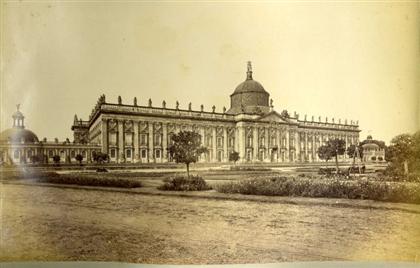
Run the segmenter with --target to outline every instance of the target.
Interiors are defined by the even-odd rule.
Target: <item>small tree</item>
[[[53,162],[56,164],[54,165],[59,165],[61,158],[59,155],[54,155],[53,158]]]
[[[236,166],[236,162],[240,159],[239,153],[235,151],[233,151],[229,153],[229,161],[233,161]]]
[[[98,164],[102,164],[107,161],[109,160],[109,158],[108,154],[100,152],[94,152],[92,156],[94,161],[98,163]]]
[[[83,155],[79,154],[78,153],[75,157],[76,161],[78,161],[80,166],[82,165],[83,157]]]
[[[182,163],[186,164],[187,174],[188,179],[189,177],[189,164],[197,162],[199,156],[203,153],[207,151],[207,149],[201,145],[201,135],[195,132],[189,131],[182,131],[177,134],[172,134],[171,138],[173,142],[169,147],[169,152],[171,156],[175,161],[177,163]]]
[[[42,156],[38,155],[34,155],[30,157],[30,159],[33,164],[37,164],[41,162],[42,160]]]
[[[411,162],[416,154],[413,144],[414,139],[412,135],[406,134],[402,134],[395,137],[391,140],[391,145],[387,148],[386,153],[386,158],[388,159],[398,166],[402,164],[403,166],[404,174],[408,174],[409,170],[409,162]],[[416,137],[416,135],[413,136]]]
[[[322,160],[325,160],[327,164],[327,162],[332,158],[331,148],[325,145],[323,145],[319,147],[317,153],[318,153],[318,157]]]
[[[328,141],[325,145],[321,146],[318,150],[318,154],[321,159],[325,159],[327,161],[332,158],[335,158],[336,167],[336,171],[337,175],[339,171],[338,160],[338,156],[344,154],[346,150],[345,149],[345,141],[343,140],[337,139],[333,139]]]
[[[346,150],[345,145],[345,141],[340,139],[332,139],[327,142],[327,146],[331,149],[332,157],[336,158],[335,159],[336,167],[336,173],[338,174],[339,171],[338,158],[339,155],[344,155],[344,154]]]

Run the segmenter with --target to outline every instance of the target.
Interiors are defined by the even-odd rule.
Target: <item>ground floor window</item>
[[[111,158],[115,158],[116,156],[116,150],[115,149],[111,149],[110,152],[110,154]]]
[[[75,151],[71,151],[71,158],[75,158]]]
[[[32,155],[32,150],[29,150],[28,153],[28,157],[31,157]]]
[[[161,151],[160,150],[156,150],[155,153],[155,158],[160,158],[161,156]]]
[[[126,158],[131,158],[131,149],[127,149],[126,152]]]
[[[247,153],[247,161],[251,161],[251,150],[248,150]]]
[[[82,154],[83,158],[86,158],[86,151],[82,151]]]
[[[54,156],[54,152],[51,150],[49,150],[48,154],[49,158],[52,158]]]
[[[141,158],[146,158],[147,155],[146,150],[141,150]]]
[[[223,157],[223,151],[218,151],[217,156],[218,163],[219,162],[221,162]]]
[[[15,150],[14,153],[14,157],[15,159],[19,159],[20,154],[19,150]]]

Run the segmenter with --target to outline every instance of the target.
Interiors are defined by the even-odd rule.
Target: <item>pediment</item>
[[[260,117],[258,120],[261,121],[268,122],[285,123],[289,122],[278,113],[275,111],[273,111],[269,113]]]

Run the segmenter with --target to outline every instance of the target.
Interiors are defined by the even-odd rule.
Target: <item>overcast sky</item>
[[[368,135],[388,142],[397,134],[418,130],[420,125],[419,48],[419,2],[393,3],[387,2],[331,3],[288,2],[276,3],[203,3],[173,2],[169,3],[112,2],[107,4],[98,2],[3,2],[2,47],[3,71],[1,89],[1,129],[11,127],[11,115],[19,102],[26,117],[26,127],[35,132],[39,138],[58,139],[72,138],[71,126],[74,114],[86,120],[100,94],[106,94],[107,101],[116,102],[118,95],[122,95],[123,103],[131,103],[136,95],[140,105],[146,105],[149,97],[157,107],[165,100],[170,108],[178,100],[184,109],[191,100],[194,109],[198,109],[202,103],[208,111],[214,104],[220,112],[223,106],[229,107],[231,94],[237,85],[246,78],[246,61],[252,61],[255,80],[259,81],[269,93],[278,112],[285,110],[309,116],[359,120],[362,140]]]

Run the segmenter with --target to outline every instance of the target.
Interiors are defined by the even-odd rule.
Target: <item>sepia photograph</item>
[[[420,267],[420,1],[63,1],[22,1],[2,0],[1,5],[0,160],[0,267],[71,267],[63,264],[75,264],[79,267],[149,267],[141,265],[170,265],[177,268],[186,265],[291,265],[283,267]]]

